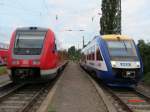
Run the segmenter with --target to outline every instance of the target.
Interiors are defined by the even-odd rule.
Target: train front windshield
[[[116,61],[138,61],[138,58],[135,46],[133,41],[131,40],[127,40],[111,41],[107,40],[106,42],[108,47],[109,52],[111,59],[111,60]]]
[[[42,34],[18,34],[16,37],[16,39],[14,49],[14,54],[21,55],[39,55],[41,52],[43,45],[43,43],[45,36],[42,32]]]

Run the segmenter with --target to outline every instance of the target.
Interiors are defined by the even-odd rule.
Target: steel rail
[[[109,93],[115,101],[117,101],[122,109],[128,112],[135,112],[135,110],[139,110],[139,109],[142,110],[139,106],[137,109],[132,108],[134,106],[136,107],[134,108],[136,108],[137,105],[133,105],[124,101],[125,100],[121,99],[121,96],[117,95],[118,93],[119,95],[119,92],[123,94],[121,95],[125,95],[124,97],[122,96],[122,98],[129,98],[129,100],[131,96],[128,93],[130,93],[138,97],[138,99],[143,99],[145,102],[149,107],[150,109],[150,96],[145,95],[144,93],[136,89],[127,89],[128,91],[114,91],[114,89],[111,89],[113,88],[107,86],[103,83],[99,79],[94,77],[91,75],[89,76],[92,77],[95,81],[100,87],[101,88],[105,91]],[[142,101],[141,104],[143,103]],[[146,108],[145,110],[147,111]],[[127,94],[125,93],[127,92]]]

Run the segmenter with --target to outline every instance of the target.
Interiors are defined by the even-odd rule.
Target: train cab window
[[[99,49],[97,46],[96,53],[96,60],[102,61],[103,60]]]
[[[19,32],[18,34],[17,32],[15,43],[14,50],[14,54],[19,55],[40,55],[42,50],[44,40],[45,36],[45,32],[35,32],[37,33],[32,32],[28,32],[24,33],[25,32]]]

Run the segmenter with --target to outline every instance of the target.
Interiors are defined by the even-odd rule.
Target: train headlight
[[[140,62],[136,62],[136,66],[139,67],[140,67]]]
[[[116,62],[114,61],[111,62],[112,67],[116,67]]]
[[[38,60],[33,60],[33,65],[39,65],[40,63],[40,61]]]
[[[19,63],[19,61],[17,60],[13,60],[12,63],[14,65],[18,65]]]

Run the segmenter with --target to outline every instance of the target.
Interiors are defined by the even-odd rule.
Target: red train
[[[27,81],[34,80],[34,81],[45,80],[54,78],[59,71],[65,66],[66,62],[63,57],[64,57],[60,45],[55,37],[55,35],[53,31],[49,29],[45,28],[34,27],[31,27],[27,28],[18,28],[12,35],[12,36],[9,49],[8,52],[8,66],[10,78],[14,81],[22,81],[22,79]]]
[[[7,64],[7,58],[9,45],[8,44],[0,43],[0,65],[3,65]]]

